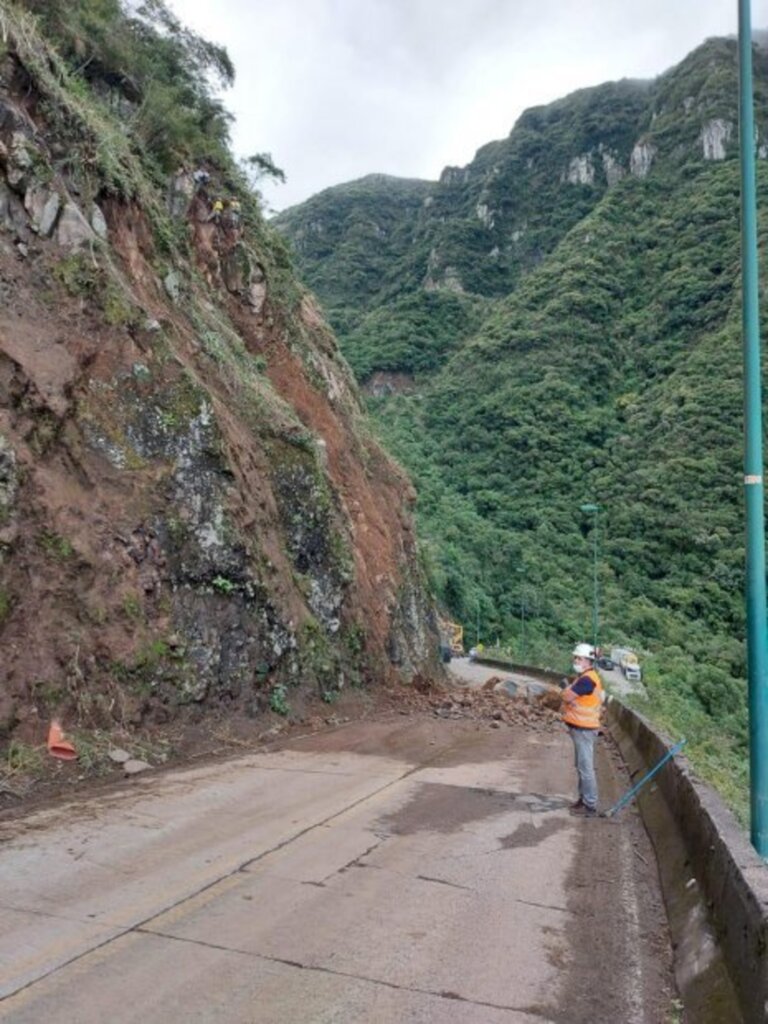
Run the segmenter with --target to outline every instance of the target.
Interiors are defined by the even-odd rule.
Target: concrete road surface
[[[566,810],[573,793],[572,752],[568,735],[492,727],[484,721],[448,721],[421,712],[350,725],[300,740],[273,752],[133,781],[123,789],[0,825],[0,1019],[28,1024],[163,1024],[205,1022],[268,1024],[542,1024],[660,1024],[671,1002],[670,954],[652,854],[637,818],[629,812],[622,821],[574,819]],[[599,773],[606,803],[622,786],[606,748],[599,752]]]
[[[540,681],[521,672],[482,665],[467,658],[454,658],[450,664],[449,671],[456,679],[471,687],[479,687],[491,676],[495,676],[502,680],[511,680],[523,689],[530,683],[539,688]],[[632,682],[626,679],[620,669],[610,670],[599,669],[599,674],[608,691],[623,697],[634,695],[647,695],[642,682]]]
[[[538,687],[541,683],[532,677],[518,671],[508,670],[493,666],[486,666],[473,661],[468,658],[454,658],[448,667],[451,675],[464,684],[474,688],[481,686],[488,678],[495,677],[501,680],[510,680],[524,687],[529,683],[533,683]]]

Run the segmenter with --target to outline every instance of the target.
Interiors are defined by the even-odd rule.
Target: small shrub
[[[54,276],[62,285],[70,296],[92,296],[97,289],[101,281],[102,275],[99,267],[83,253],[77,252],[62,258],[55,266],[53,272]]]
[[[123,611],[129,619],[136,621],[141,618],[142,610],[141,604],[138,595],[133,592],[124,595],[122,602]]]
[[[74,553],[74,549],[71,543],[67,539],[62,537],[55,532],[46,529],[42,531],[38,538],[40,546],[44,552],[58,561],[64,561],[72,557]]]
[[[287,716],[291,710],[287,700],[287,694],[286,687],[282,684],[278,684],[273,689],[270,695],[270,699],[269,706],[272,711],[283,716]]]
[[[37,775],[43,770],[43,755],[42,748],[33,746],[14,739],[9,744],[6,755],[5,771],[7,775]]]
[[[216,576],[212,581],[212,586],[219,592],[223,594],[228,595],[236,590],[236,584],[227,578],[222,576]]]

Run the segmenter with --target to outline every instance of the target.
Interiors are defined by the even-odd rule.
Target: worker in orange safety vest
[[[600,678],[594,667],[595,651],[590,644],[580,643],[572,650],[573,666],[576,677],[572,682],[563,680],[562,705],[562,717],[567,726],[574,745],[575,761],[578,779],[578,798],[571,808],[571,813],[578,816],[597,817],[598,793],[594,762],[594,749],[601,723],[600,718],[605,695]]]

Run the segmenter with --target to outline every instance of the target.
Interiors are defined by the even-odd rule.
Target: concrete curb
[[[739,823],[714,791],[693,778],[685,758],[676,758],[667,764],[655,779],[685,851],[685,861],[680,866],[695,877],[710,915],[729,976],[747,1024],[768,1021],[768,868],[755,852]],[[671,744],[637,713],[614,698],[608,704],[608,720],[625,760],[649,767],[658,762]],[[647,795],[638,802],[645,824],[659,852],[668,844],[668,838],[657,834],[663,826],[660,815],[653,812]],[[665,882],[664,858],[659,856],[660,875],[666,898],[669,902],[668,886]]]
[[[476,664],[499,668],[505,671],[512,672],[516,672],[544,682],[557,685],[563,677],[564,673],[558,673],[553,671],[491,658],[477,657],[473,659]]]

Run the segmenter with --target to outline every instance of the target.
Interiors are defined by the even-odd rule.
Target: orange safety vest
[[[583,678],[587,678],[595,683],[595,688],[591,694],[586,695],[570,694],[570,700],[564,697],[563,720],[569,725],[582,728],[595,729],[600,728],[600,716],[602,705],[603,688],[599,675],[595,669],[590,669],[580,675],[574,683]],[[564,693],[568,693],[571,688],[570,686]]]

